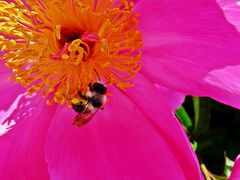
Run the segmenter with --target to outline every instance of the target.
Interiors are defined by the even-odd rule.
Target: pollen
[[[133,8],[134,3],[127,0],[112,1],[114,0],[50,0],[16,0],[13,2],[0,1],[0,38],[1,58],[7,67],[12,69],[13,73],[10,79],[14,80],[26,87],[29,94],[40,92],[42,96],[46,98],[47,104],[58,103],[62,104],[69,103],[78,96],[79,91],[86,93],[89,84],[98,81],[105,83],[109,86],[114,85],[123,90],[132,85],[131,80],[141,68],[141,53],[140,49],[142,45],[141,34],[138,30],[138,17]]]

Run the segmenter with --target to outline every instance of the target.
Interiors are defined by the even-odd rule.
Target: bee
[[[89,84],[88,90],[84,96],[81,91],[78,92],[79,98],[75,98],[71,100],[72,106],[72,108],[79,114],[74,118],[73,123],[73,124],[79,127],[81,127],[89,122],[94,115],[96,114],[99,109],[103,109],[105,107],[103,107],[106,102],[107,96],[106,98],[107,89],[103,84],[99,82]]]

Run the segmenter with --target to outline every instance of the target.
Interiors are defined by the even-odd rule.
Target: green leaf
[[[197,137],[202,134],[203,134],[208,130],[209,126],[209,124],[211,116],[211,108],[210,99],[206,98],[193,97],[194,116],[194,127],[193,134],[196,138]]]
[[[191,131],[193,124],[192,126],[192,121],[188,114],[183,106],[181,107],[176,111],[176,115],[187,131]]]
[[[224,175],[226,176],[230,176],[234,163],[234,161],[233,161],[227,157],[226,158],[225,156],[226,160],[224,171]]]
[[[195,152],[197,150],[198,144],[196,141],[192,141],[194,142],[191,142],[192,147],[194,150]]]

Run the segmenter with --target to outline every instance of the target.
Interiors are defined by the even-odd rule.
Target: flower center
[[[50,104],[54,102],[62,104],[71,102],[69,101],[78,96],[78,92],[86,93],[89,84],[98,81],[100,76],[102,83],[107,82],[109,86],[114,85],[122,89],[124,89],[132,85],[130,81],[140,69],[141,65],[140,61],[141,53],[139,49],[142,45],[141,36],[140,32],[137,30],[138,26],[137,14],[133,10],[133,3],[126,0],[115,1],[109,0],[66,0],[62,1],[58,0],[50,1],[46,0],[26,1],[16,0],[14,3],[0,2],[0,48],[3,53],[2,58],[6,62],[6,66],[13,69],[14,74],[10,77],[28,88],[29,95],[41,90],[43,97],[47,97],[47,102]]]

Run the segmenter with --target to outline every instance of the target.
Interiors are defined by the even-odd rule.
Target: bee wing
[[[72,123],[77,126],[80,127],[81,127],[89,122],[91,119],[96,113],[99,109],[97,109],[95,108],[94,110],[90,112],[86,112],[86,111],[79,114],[74,118]]]

